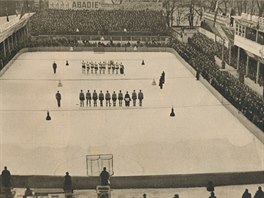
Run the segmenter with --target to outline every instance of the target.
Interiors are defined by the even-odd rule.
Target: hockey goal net
[[[111,154],[100,154],[96,155],[86,155],[86,162],[87,176],[99,176],[104,167],[106,167],[106,169],[112,177],[113,173],[114,175],[113,166],[113,155]]]

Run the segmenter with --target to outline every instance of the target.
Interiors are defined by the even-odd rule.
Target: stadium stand
[[[146,32],[159,34],[165,33],[167,29],[166,26],[165,20],[160,11],[155,11],[119,10],[99,10],[93,11],[85,10],[81,10],[76,11],[72,10],[46,10],[38,13],[32,18],[31,23],[31,35],[41,35],[45,34],[56,35],[60,35],[91,34],[110,34],[116,32],[120,32],[124,33],[124,30],[130,33],[141,32],[139,33]]]
[[[215,63],[211,56],[204,56],[204,52],[211,50],[206,49],[203,51],[198,50],[206,46],[200,46],[197,50],[197,42],[190,39],[188,44],[184,44],[176,40],[175,40],[169,45],[173,48],[194,68],[201,71],[202,76],[217,90],[232,104],[251,121],[262,130],[264,130],[264,99],[246,85],[242,83],[236,78],[227,72],[225,71],[220,71],[219,67]]]

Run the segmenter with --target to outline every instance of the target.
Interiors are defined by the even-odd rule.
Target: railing
[[[110,40],[114,41],[127,42],[135,42],[140,41],[145,42],[150,41],[165,42],[171,37],[169,36],[157,36],[147,35],[149,36],[144,35],[140,35],[136,36],[132,35],[89,35],[41,35],[39,36],[31,36],[32,38],[32,40],[45,39],[53,40],[60,39],[66,39],[83,41],[84,40],[102,42],[102,43],[109,42]]]
[[[14,18],[7,23],[2,24],[0,27],[0,34],[13,27],[14,26],[15,26],[20,23],[23,22],[35,14],[33,13],[27,13],[29,14],[25,14],[20,20],[20,14],[18,17]]]
[[[208,181],[214,181],[215,186],[255,184],[259,184],[263,183],[264,173],[263,171],[255,172],[243,172],[221,173],[212,173],[190,174],[166,175],[139,176],[127,176],[111,177],[111,188],[118,189],[126,189],[149,188],[179,188],[202,187],[207,185]],[[12,178],[14,188],[26,188],[28,185],[32,188],[61,188],[63,177],[61,176],[40,176],[36,175],[32,176],[23,176],[14,175]],[[99,185],[100,180],[99,177],[72,177],[74,184],[75,189],[95,189],[97,185]]]

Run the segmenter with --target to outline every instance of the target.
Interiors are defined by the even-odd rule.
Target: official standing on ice
[[[55,96],[57,101],[57,104],[59,108],[61,105],[61,100],[62,98],[60,93],[59,92],[58,90]]]
[[[55,62],[54,60],[53,67],[54,74],[56,74],[57,66],[57,64]]]
[[[164,85],[165,83],[165,72],[163,71],[161,75],[161,77]]]

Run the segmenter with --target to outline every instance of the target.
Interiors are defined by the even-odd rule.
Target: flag
[[[8,23],[9,21],[8,9],[6,7],[6,19]]]
[[[22,9],[21,12],[20,19],[25,15],[28,10],[28,2],[24,0],[23,3]]]
[[[219,3],[218,0],[216,1],[215,12],[217,12],[219,4],[218,6]]]

